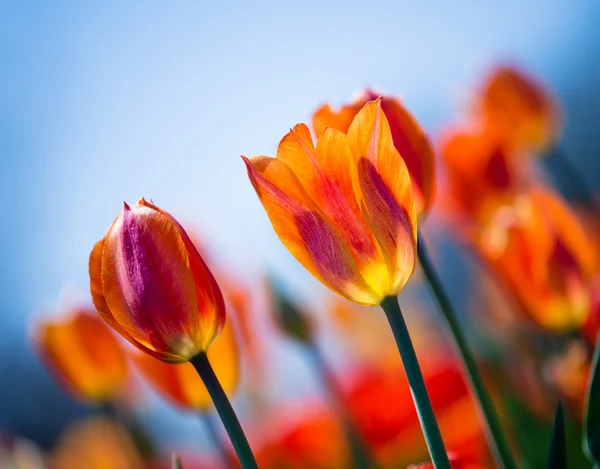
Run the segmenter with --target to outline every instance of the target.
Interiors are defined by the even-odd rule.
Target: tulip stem
[[[213,414],[208,412],[202,412],[199,414],[212,442],[221,456],[225,465],[229,469],[236,469],[237,465],[235,461],[232,460],[232,456],[225,446],[224,442],[219,433],[215,419]]]
[[[472,392],[475,396],[479,405],[480,414],[487,423],[484,427],[488,441],[492,449],[496,462],[505,469],[516,469],[517,467],[504,434],[497,414],[489,394],[485,387],[474,358],[469,348],[465,337],[458,322],[457,317],[451,302],[432,262],[421,234],[419,232],[418,247],[418,256],[423,272],[439,306],[439,310],[442,314],[453,337],[461,359]]]
[[[204,383],[209,394],[221,419],[240,462],[242,469],[259,469],[248,442],[235,413],[207,357],[206,353],[201,353],[190,359],[190,362],[195,368]]]
[[[347,409],[345,403],[346,399],[340,389],[332,372],[317,345],[312,342],[307,344],[310,355],[328,393],[339,419],[341,420],[342,426],[353,460],[353,466],[357,469],[374,469],[376,466],[365,443]]]
[[[385,313],[396,341],[408,380],[413,400],[429,452],[435,469],[451,469],[450,463],[429,397],[411,338],[396,296],[386,296],[380,305]]]

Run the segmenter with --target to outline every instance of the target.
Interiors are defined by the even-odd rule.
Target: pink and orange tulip
[[[562,129],[562,120],[558,106],[549,93],[539,84],[522,72],[514,68],[503,66],[499,66],[492,71],[486,79],[480,94],[480,109],[485,119],[493,123],[498,129],[502,129],[506,137],[535,151],[544,151],[549,149],[559,137]]]
[[[501,279],[505,281],[523,308],[536,323],[553,330],[565,330],[577,328],[583,325],[591,314],[594,278],[598,270],[598,252],[576,215],[559,196],[543,188],[534,187],[516,201],[514,205],[498,211],[494,218],[484,230],[478,240],[479,248]]]
[[[365,105],[355,116],[346,133],[328,127],[321,133],[315,146],[307,126],[299,123],[281,140],[275,158],[260,156],[245,159],[249,177],[282,243],[307,270],[334,292],[360,304],[379,305],[386,296],[398,294],[411,276],[415,265],[417,234],[417,217],[410,177],[403,159],[394,146],[391,131],[380,99]]]
[[[219,334],[225,322],[225,308],[223,298],[216,281],[183,228],[171,215],[142,198],[137,204],[130,206],[126,204],[108,230],[104,238],[95,245],[90,256],[89,269],[92,295],[96,308],[105,321],[131,343],[143,351],[166,362],[184,362],[197,355],[206,351]]]
[[[205,411],[212,406],[212,400],[204,384],[191,363],[165,363],[147,354],[138,353],[133,356],[133,360],[144,377],[160,395],[173,404],[184,409],[195,411]],[[219,381],[227,394],[231,395],[237,388],[239,376],[239,356],[233,327],[227,322],[222,332],[212,345],[207,354]]]
[[[394,146],[398,150],[406,165],[411,178],[418,214],[427,213],[431,207],[435,194],[435,165],[433,148],[426,134],[415,118],[408,111],[398,98],[384,95],[381,99],[381,108],[388,120]],[[365,104],[378,98],[378,94],[371,90],[365,90],[350,104],[342,106],[337,112],[328,104],[321,106],[313,115],[313,129],[317,136],[320,136],[326,127],[332,128],[347,133],[353,120]]]
[[[93,312],[78,310],[70,317],[63,321],[49,321],[38,324],[34,332],[34,340],[39,354],[48,365],[56,378],[76,397],[82,401],[100,403],[110,400],[123,391],[128,379],[126,356],[117,339],[101,319]]]
[[[449,454],[449,457],[452,469],[486,469],[485,466],[477,462],[467,458],[462,458],[458,456],[453,454]],[[407,468],[409,469],[434,469],[433,463],[422,463],[424,464],[412,465]]]

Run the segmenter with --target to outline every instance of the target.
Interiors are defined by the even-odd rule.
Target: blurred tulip
[[[249,159],[244,157],[250,179],[281,241],[303,266],[331,290],[355,302],[367,305],[379,305],[388,295],[398,295],[414,271],[417,227],[416,211],[409,175],[404,162],[393,144],[391,131],[380,100],[366,104],[355,117],[349,127],[347,135],[331,128],[324,129],[315,147],[306,124],[298,124],[280,141],[276,158],[260,156]]]
[[[409,383],[401,371],[400,364],[393,367],[388,364],[382,368],[372,367],[362,370],[348,391],[348,402],[358,426],[368,442],[385,466],[395,467],[403,461],[406,465],[409,461],[425,456],[427,449],[422,436],[416,411],[412,403]],[[458,364],[438,355],[436,362],[423,362],[423,373],[431,401],[447,448],[461,454],[479,458],[485,450],[486,442],[475,405],[472,400]]]
[[[491,71],[486,79],[480,94],[480,105],[485,119],[491,122],[499,129],[506,133],[507,137],[538,152],[545,152],[553,146],[560,136],[562,129],[562,118],[558,105],[547,91],[538,83],[521,71],[510,67],[500,66]]]
[[[223,298],[215,280],[185,231],[173,217],[142,198],[137,204],[130,206],[126,204],[112,224],[103,239],[95,245],[90,257],[89,268],[92,294],[96,308],[107,323],[135,346],[147,353],[166,362],[184,362],[197,355],[206,351],[219,334],[225,321],[225,310]]]
[[[0,435],[0,468],[5,469],[45,469],[48,467],[44,462],[44,456],[41,450],[33,442],[19,438],[14,439],[10,438],[5,439]]]
[[[381,99],[381,107],[388,121],[394,146],[398,150],[406,165],[411,178],[418,214],[429,212],[435,194],[435,165],[433,148],[426,134],[414,117],[408,111],[398,98],[384,95]],[[353,120],[366,103],[377,99],[380,95],[371,90],[365,90],[356,98],[352,104],[344,105],[336,112],[328,103],[322,106],[313,114],[313,130],[319,138],[326,127],[332,128],[347,133]]]
[[[122,427],[102,417],[96,417],[91,419],[73,424],[60,438],[58,445],[52,452],[49,459],[49,469],[141,469],[145,467],[141,457],[137,452],[130,436]]]
[[[587,347],[583,342],[577,341],[571,341],[563,352],[550,358],[545,367],[545,375],[560,396],[561,401],[569,407],[574,415],[581,419],[583,418],[583,414],[587,387],[591,366],[591,356]]]
[[[446,171],[446,182],[443,193],[446,197],[442,199],[448,203],[446,212],[453,216],[458,215],[461,220],[455,224],[463,229],[465,220],[471,224],[486,223],[498,207],[511,202],[523,184],[526,163],[522,158],[518,158],[518,152],[512,144],[503,139],[496,129],[480,123],[469,127],[457,128],[448,132],[441,141],[440,152]]]
[[[587,235],[585,230],[571,209],[556,195],[543,188],[535,187],[516,201],[512,207],[505,207],[498,212],[479,238],[478,243],[483,254],[498,275],[510,288],[527,313],[541,326],[554,330],[567,330],[579,327],[586,322],[591,310],[592,302],[591,296],[594,277],[598,271],[598,251]]]
[[[59,381],[77,398],[87,402],[101,403],[112,399],[124,389],[128,376],[125,355],[117,339],[103,321],[92,311],[77,310],[68,318],[62,321],[48,321],[37,324],[33,333],[38,353]]]
[[[173,404],[188,410],[205,411],[212,407],[211,398],[204,384],[191,363],[181,363],[173,364],[160,361],[147,354],[137,353],[132,356],[135,363],[145,378],[160,395]],[[237,388],[239,375],[239,359],[237,346],[233,328],[228,320],[221,334],[215,341],[207,353],[208,357],[223,388],[228,395],[233,394]]]
[[[304,403],[300,415],[291,413],[285,409],[280,409],[277,413],[277,421],[268,423],[270,427],[276,430],[275,437],[268,442],[257,455],[258,462],[262,469],[320,469],[343,468],[351,467],[350,461],[348,461],[343,436],[334,416],[325,409]]]

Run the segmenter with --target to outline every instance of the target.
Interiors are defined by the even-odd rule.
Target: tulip
[[[390,128],[380,99],[366,103],[353,119],[346,133],[330,128],[322,130],[315,147],[307,126],[299,123],[280,141],[275,158],[260,156],[249,159],[244,157],[250,179],[281,241],[303,266],[332,291],[358,304],[382,306],[393,332],[413,391],[413,396],[432,458],[440,469],[450,469],[446,453],[406,324],[396,298],[412,274],[415,266],[417,235],[417,214],[410,176],[405,163],[394,145]]]
[[[89,269],[92,296],[97,310],[107,323],[139,349],[167,363],[181,363],[189,361],[195,368],[205,385],[230,437],[243,469],[253,469],[257,467],[249,445],[238,420],[207,356],[208,349],[221,332],[225,322],[225,306],[221,292],[214,278],[189,237],[179,223],[168,213],[142,199],[131,207],[126,204],[108,230],[104,238],[95,245],[90,256]]]
[[[208,349],[220,332],[225,322],[225,310],[223,298],[214,278],[183,228],[171,215],[142,198],[137,204],[130,206],[126,204],[108,230],[104,238],[95,245],[91,254],[89,264],[91,291],[96,308],[105,321],[131,343],[143,351],[166,362],[184,362]]]
[[[422,214],[429,211],[435,195],[435,165],[433,148],[426,134],[417,121],[397,98],[384,95],[381,99],[381,108],[385,115],[389,124],[394,146],[400,154],[406,165],[411,178],[418,213]],[[332,128],[347,133],[354,118],[366,103],[377,98],[378,94],[371,90],[365,90],[350,104],[342,106],[337,112],[327,104],[320,107],[313,115],[313,129],[318,137],[326,127]]]
[[[558,106],[549,93],[538,83],[518,69],[504,66],[499,66],[493,70],[486,79],[480,94],[480,108],[485,119],[491,122],[505,133],[508,139],[512,139],[534,150],[542,152],[548,150],[557,140],[562,130],[562,120]]]
[[[379,305],[386,296],[399,294],[414,270],[416,242],[416,211],[408,173],[405,164],[393,145],[390,129],[380,99],[366,104],[354,119],[346,134],[331,128],[324,129],[315,146],[306,125],[298,124],[280,141],[276,158],[260,156],[245,160],[249,177],[281,241],[303,266],[331,290],[357,303],[368,305]]]
[[[128,375],[125,355],[116,338],[101,319],[85,310],[77,310],[68,319],[61,321],[48,321],[37,325],[34,331],[34,338],[39,354],[48,365],[57,379],[77,398],[86,402],[103,403],[116,397],[125,387]]]
[[[487,222],[500,206],[511,203],[516,194],[524,184],[527,164],[516,147],[504,139],[497,129],[481,124],[470,127],[458,128],[449,131],[443,138],[440,147],[441,158],[445,166],[447,175],[444,193],[447,197],[446,201],[450,210],[443,210],[451,216],[457,216],[461,220],[456,224],[462,228]]]
[[[147,354],[137,353],[132,355],[134,362],[144,377],[158,393],[168,401],[181,408],[194,411],[205,412],[211,408],[211,399],[206,388],[191,363],[170,364],[162,362]],[[239,360],[237,346],[233,328],[228,320],[223,331],[208,351],[207,355],[224,390],[229,395],[233,394],[237,388],[239,376]]]
[[[539,325],[554,331],[575,329],[583,325],[590,314],[592,306],[592,290],[598,266],[598,252],[575,214],[557,195],[543,188],[534,187],[511,207],[500,210],[478,238],[478,245],[484,257],[503,281],[507,284],[525,311]]]
[[[130,434],[121,426],[103,417],[93,417],[93,418],[73,424],[60,437],[58,443],[49,456],[49,467],[57,469],[77,469],[81,468],[92,469],[118,468],[141,469],[147,466],[138,452]]]

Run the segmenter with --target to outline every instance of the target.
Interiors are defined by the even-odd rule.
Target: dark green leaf
[[[567,448],[565,426],[564,414],[561,403],[559,403],[556,410],[550,447],[547,466],[548,469],[567,469]]]
[[[292,338],[304,343],[311,343],[313,340],[313,329],[312,324],[304,312],[291,300],[271,277],[268,283],[271,295],[275,319],[281,330]]]
[[[596,465],[600,465],[600,363],[600,332],[596,341],[596,348],[594,353],[587,393],[583,434],[584,432],[584,450],[588,458]]]

